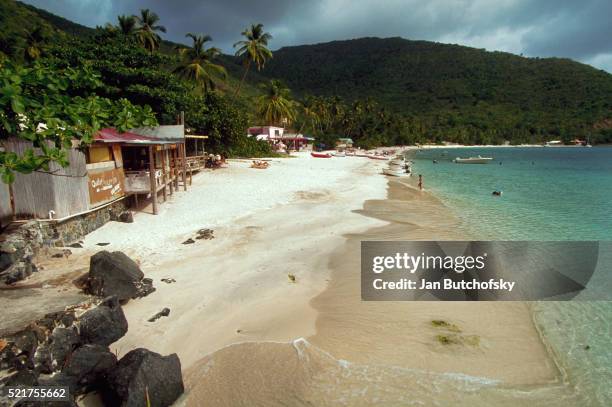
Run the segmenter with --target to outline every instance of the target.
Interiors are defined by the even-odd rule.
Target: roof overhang
[[[105,128],[98,131],[94,136],[94,142],[99,143],[108,143],[106,144],[118,143],[126,145],[156,145],[179,144],[185,141],[181,139],[173,140],[163,140],[152,137],[134,133],[132,132],[127,132],[119,133],[116,129],[110,128]]]

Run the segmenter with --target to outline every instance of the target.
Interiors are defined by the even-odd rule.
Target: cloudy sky
[[[283,46],[313,43],[370,36],[384,37],[399,36],[410,39],[418,39],[460,44],[533,56],[546,57],[550,56],[569,57],[612,72],[612,1],[608,0],[171,0],[24,0],[26,2],[87,26],[105,25],[108,21],[115,23],[117,14],[136,14],[143,7],[157,12],[168,31],[164,38],[183,43],[186,32],[211,34],[216,45],[228,53],[232,52],[232,44],[240,39],[240,32],[250,23],[261,22],[274,37],[270,47],[277,49]]]

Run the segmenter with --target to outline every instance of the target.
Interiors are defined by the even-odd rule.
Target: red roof
[[[109,143],[144,143],[153,144],[161,142],[159,139],[128,132],[120,133],[115,129],[111,128],[105,128],[97,132],[94,136],[94,141]]]

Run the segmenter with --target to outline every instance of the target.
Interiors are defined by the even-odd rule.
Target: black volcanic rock
[[[88,311],[80,317],[80,335],[83,342],[107,346],[124,336],[128,329],[128,324],[120,304],[116,297],[109,297],[102,302],[99,306]]]
[[[132,212],[128,211],[125,211],[120,214],[118,219],[120,222],[127,223],[133,223],[134,221]]]
[[[119,361],[118,365],[110,374],[108,378],[109,389],[105,399],[109,405],[132,406],[147,406],[147,399],[152,407],[170,406],[184,391],[180,361],[177,355],[162,356],[143,348],[139,348],[129,352]]]
[[[112,369],[116,368],[117,360],[115,355],[105,346],[94,344],[86,344],[76,349],[62,372],[67,376],[75,379],[78,386],[82,388],[87,388],[103,382]]]
[[[87,288],[87,292],[101,297],[116,296],[121,301],[125,301],[138,296],[140,292],[138,284],[143,278],[144,274],[135,262],[122,252],[117,251],[115,252],[101,251],[91,257]]]

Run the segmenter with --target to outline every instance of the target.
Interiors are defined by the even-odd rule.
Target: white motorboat
[[[407,170],[400,169],[402,170],[397,170],[389,168],[387,169],[383,169],[383,174],[391,176],[402,177],[406,177],[411,175],[411,173],[406,171]]]
[[[405,160],[396,158],[396,159],[391,160],[389,163],[389,165],[400,165],[402,166],[406,164]]]
[[[483,157],[479,155],[476,157],[471,157],[465,158],[457,157],[454,161],[455,163],[464,164],[486,164],[492,161],[494,159],[491,157]]]
[[[335,151],[337,152],[333,152],[332,155],[336,157],[346,157],[346,153],[343,151]]]

